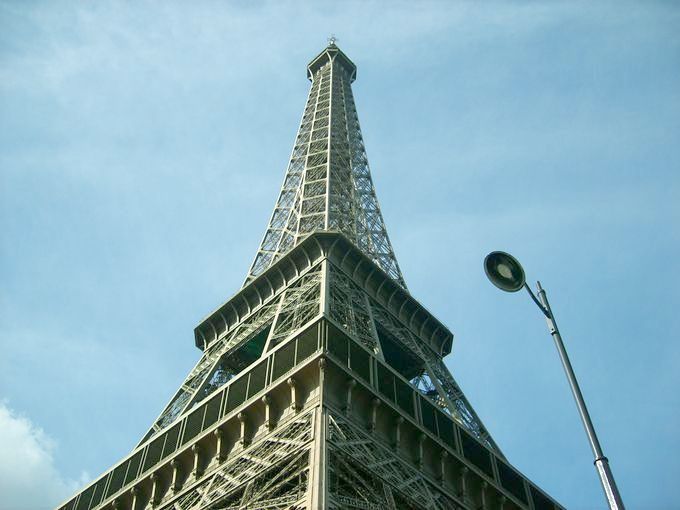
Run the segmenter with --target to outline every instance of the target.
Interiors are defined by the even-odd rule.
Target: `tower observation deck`
[[[202,356],[131,454],[60,506],[58,510],[341,509],[494,509],[553,510],[563,508],[509,464],[442,360],[451,350],[453,334],[408,292],[383,220],[372,181],[351,87],[358,73],[355,64],[332,42],[306,67],[311,86],[281,190],[268,225],[242,289],[198,323],[193,336]]]

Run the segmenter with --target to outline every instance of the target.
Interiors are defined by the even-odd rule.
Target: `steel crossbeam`
[[[434,397],[439,406],[450,414],[480,440],[499,453],[499,449],[470,405],[453,377],[443,363],[442,358],[436,354],[420,339],[382,306],[370,298],[366,294],[348,275],[331,265],[329,271],[330,289],[329,293],[330,317],[367,348],[381,357],[382,352],[381,343],[374,324],[378,323],[392,334],[401,343],[400,348],[411,353],[422,362],[423,372],[412,380],[412,384],[428,397]]]
[[[439,508],[435,502],[440,497],[417,471],[400,460],[390,451],[373,441],[355,426],[339,415],[333,415],[330,420],[329,447],[338,460],[334,467],[336,471],[345,469],[345,476],[351,476],[356,484],[360,482],[364,488],[369,487],[369,492],[362,491],[352,497],[372,498],[370,503],[387,507],[388,503],[381,485],[386,483],[401,493],[403,497],[412,501],[415,507],[428,509],[433,508]],[[363,466],[365,471],[359,474],[354,466]],[[334,493],[331,487],[331,496],[336,497]],[[359,490],[354,486],[354,492]],[[359,443],[363,447],[356,447]]]
[[[371,177],[350,83],[354,78],[354,70],[342,52],[334,47],[326,50],[327,59],[311,75],[312,83],[282,187],[268,226],[246,280],[246,284],[260,274],[310,233],[319,230],[340,231],[355,243],[380,267],[404,288],[405,284],[386,230]]]
[[[140,444],[176,421],[189,407],[194,400],[197,393],[206,386],[222,357],[231,351],[256,330],[273,319],[278,299],[256,311],[250,319],[244,321],[226,335],[211,345],[209,349],[205,351],[197,363],[191,371],[178,391],[165,408],[150,430],[141,440]],[[210,393],[206,393],[203,398],[207,397]],[[212,388],[213,392],[219,385]]]
[[[276,429],[272,435],[263,439],[226,462],[222,465],[216,465],[211,471],[206,473],[199,483],[186,489],[184,493],[171,499],[159,506],[159,510],[205,510],[221,508],[241,508],[246,490],[248,490],[246,501],[248,508],[291,508],[290,504],[300,501],[307,490],[306,480],[309,467],[309,453],[312,437],[312,413],[308,412],[287,425]],[[271,496],[277,494],[276,499]]]
[[[144,437],[142,442],[163,430],[176,421],[191,405],[196,399],[196,395],[201,393],[201,398],[205,398],[230,379],[231,373],[217,384],[202,392],[207,386],[221,359],[237,348],[255,332],[266,324],[273,322],[276,316],[276,324],[269,336],[275,341],[282,339],[305,324],[319,313],[321,271],[321,267],[317,266],[304,275],[288,288],[283,295],[265,304],[227,333],[211,344],[191,371],[179,390]]]
[[[332,43],[307,66],[312,82],[288,166],[272,216],[242,289],[201,323],[193,333],[202,356],[134,451],[62,506],[59,510],[300,510],[310,508],[381,510],[454,510],[495,507],[528,510],[536,506],[529,499],[538,490],[503,461],[501,453],[442,360],[451,350],[453,334],[409,294],[392,248],[373,185],[351,87],[356,75],[355,65]]]

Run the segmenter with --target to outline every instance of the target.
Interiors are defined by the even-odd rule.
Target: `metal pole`
[[[537,283],[538,296],[542,310],[546,316],[548,327],[556,346],[583,424],[594,456],[594,461],[610,510],[624,510],[624,506],[607,459],[603,453],[580,389],[565,348],[545,291],[541,286],[540,282]],[[536,301],[529,287],[525,285],[531,296]]]

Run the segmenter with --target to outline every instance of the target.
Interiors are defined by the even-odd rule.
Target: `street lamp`
[[[554,340],[583,424],[594,456],[594,462],[610,509],[623,510],[624,506],[607,459],[604,455],[566,351],[545,291],[537,281],[537,298],[526,283],[524,271],[518,260],[506,252],[495,251],[486,256],[484,263],[484,269],[489,280],[497,287],[506,292],[516,292],[525,288],[534,302],[545,315],[549,330]]]

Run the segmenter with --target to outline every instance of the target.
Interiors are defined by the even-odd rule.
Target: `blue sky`
[[[500,293],[486,281],[481,264],[487,252],[503,248],[521,259],[529,279],[545,285],[604,448],[628,508],[663,509],[677,506],[677,481],[680,477],[680,353],[678,316],[680,188],[680,5],[673,2],[370,2],[366,3],[212,2],[5,2],[0,2],[0,406],[0,491],[6,508],[24,510],[50,508],[131,450],[198,358],[191,332],[200,319],[240,288],[274,205],[308,90],[305,67],[333,32],[359,70],[354,92],[378,196],[398,260],[412,294],[456,333],[448,366],[510,462],[569,508],[598,509],[605,506],[583,430],[543,319],[527,296]]]

